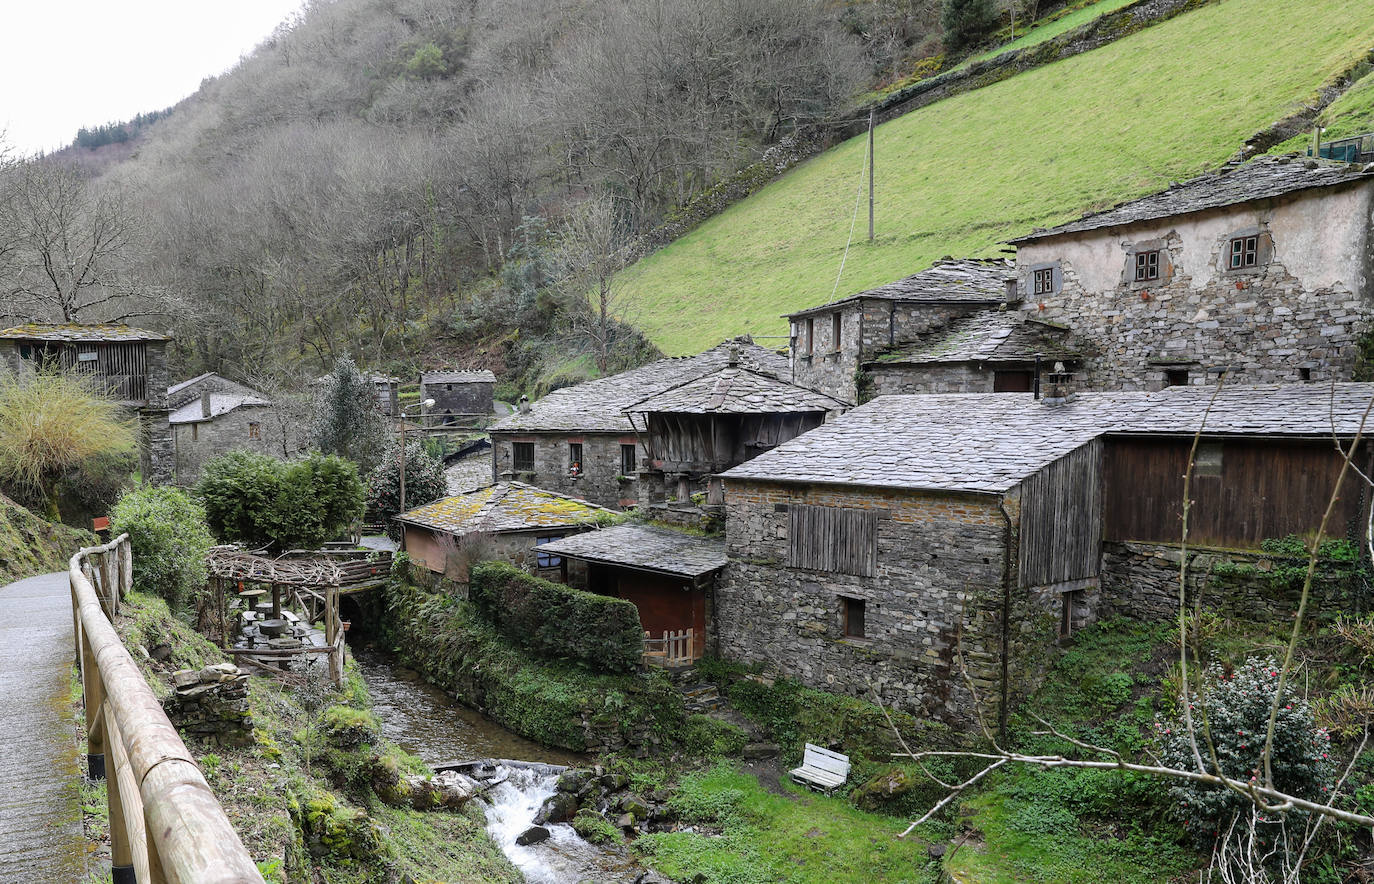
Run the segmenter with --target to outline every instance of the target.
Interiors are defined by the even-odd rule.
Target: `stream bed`
[[[489,792],[485,805],[488,832],[530,883],[537,884],[575,884],[582,881],[631,884],[646,871],[619,851],[605,851],[581,839],[568,824],[549,825],[549,840],[530,846],[517,845],[516,840],[532,823],[545,799],[554,793],[560,767],[584,765],[588,760],[585,755],[541,745],[514,734],[425,681],[418,673],[395,663],[387,654],[365,649],[353,652],[370,695],[373,711],[382,723],[383,736],[432,765],[479,759],[508,759],[554,766],[549,768],[499,766],[495,779],[503,781]]]

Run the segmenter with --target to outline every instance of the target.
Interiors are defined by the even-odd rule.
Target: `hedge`
[[[536,578],[508,564],[499,562],[483,562],[472,567],[470,579],[470,601],[499,631],[533,653],[548,658],[572,658],[602,672],[629,672],[637,668],[641,659],[643,632],[637,608],[629,601],[591,593]]]

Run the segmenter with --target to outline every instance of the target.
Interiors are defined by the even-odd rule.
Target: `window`
[[[1167,386],[1185,386],[1189,384],[1189,371],[1186,369],[1165,369],[1165,381]]]
[[[833,351],[837,353],[841,350],[841,342],[842,314],[837,312],[832,315],[832,337]]]
[[[806,321],[806,355],[811,356],[814,351],[814,346],[815,328],[814,317],[808,317]]]
[[[789,508],[790,521],[788,565],[792,567],[871,577],[875,572],[877,548],[877,513],[869,510],[820,506],[796,505]]]
[[[1193,473],[1195,477],[1221,477],[1223,464],[1223,451],[1221,443],[1211,442],[1205,442],[1198,445],[1194,460]]]
[[[1061,619],[1059,631],[1059,638],[1068,638],[1073,632],[1074,624],[1075,608],[1081,597],[1082,590],[1069,590],[1061,593]]]
[[[860,599],[845,597],[841,597],[841,608],[843,631],[844,636],[848,638],[865,638],[865,601]]]
[[[253,440],[260,439],[260,424],[256,422],[250,422],[248,425],[248,438]]]
[[[1054,294],[1054,269],[1050,266],[1049,268],[1037,269],[1033,271],[1033,291],[1035,295]]]
[[[1135,253],[1134,281],[1138,282],[1158,280],[1160,276],[1160,249]]]
[[[625,476],[631,476],[636,474],[637,470],[637,446],[633,444],[621,444],[620,448],[621,452],[621,474]]]
[[[452,383],[447,383],[443,386],[446,392],[451,392],[453,387]]]
[[[529,442],[512,442],[513,470],[517,472],[534,472],[534,442]]]
[[[1033,372],[1021,370],[1017,371],[1006,370],[994,372],[993,385],[993,392],[1033,392]]]
[[[191,437],[192,441],[198,441],[198,424],[192,422],[191,427]]]
[[[536,551],[536,563],[538,568],[553,568],[560,567],[563,561],[562,557],[555,554],[540,552]],[[554,536],[536,537],[536,548],[554,541],[561,539],[562,535],[552,535]]]
[[[580,443],[569,443],[569,464],[568,471],[570,477],[580,477],[583,473],[583,445]]]
[[[1227,257],[1227,268],[1233,270],[1254,267],[1258,265],[1259,239],[1257,235],[1238,237],[1231,239],[1229,243]]]

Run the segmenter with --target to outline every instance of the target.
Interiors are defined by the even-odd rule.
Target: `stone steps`
[[[724,706],[725,702],[715,685],[707,683],[702,683],[690,686],[685,686],[680,689],[684,697],[688,714],[708,714],[718,710]]]

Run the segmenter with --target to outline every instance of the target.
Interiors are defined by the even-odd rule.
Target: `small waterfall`
[[[556,792],[557,773],[536,767],[520,768],[499,765],[494,779],[504,781],[488,793],[489,803],[486,810],[488,832],[531,884],[565,884],[590,879],[603,882],[634,882],[643,869],[619,853],[605,851],[585,841],[566,823],[545,825],[551,833],[550,839],[538,844],[523,846],[516,843],[517,838],[531,826],[544,801]]]

